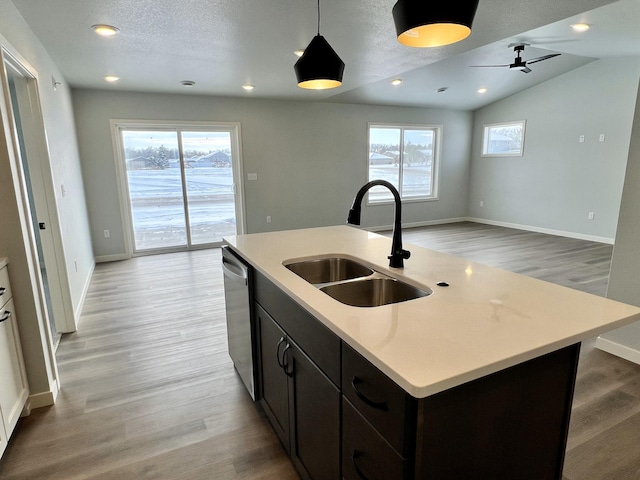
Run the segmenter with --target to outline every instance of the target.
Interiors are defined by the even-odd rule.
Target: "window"
[[[523,156],[525,128],[525,120],[499,124],[492,124],[484,125],[482,153],[482,156]]]
[[[368,165],[369,181],[379,179],[388,181],[397,188],[403,200],[428,200],[437,198],[437,170],[439,154],[439,144],[442,126],[424,125],[418,126],[374,125],[369,124],[369,140]],[[393,196],[389,190],[383,187],[376,186],[369,190],[368,199],[369,203],[383,203],[393,201]]]

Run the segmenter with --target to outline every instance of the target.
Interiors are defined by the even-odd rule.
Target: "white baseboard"
[[[599,336],[596,340],[595,347],[601,350],[637,364],[640,364],[640,351],[631,348],[612,341]]]
[[[51,391],[42,392],[35,394],[29,395],[27,402],[29,412],[33,409],[54,405],[56,399],[59,392],[59,385],[57,381],[53,381],[50,387]]]
[[[614,245],[615,240],[614,238],[596,236],[545,228],[533,226],[510,223],[479,218],[472,217],[468,217],[462,220],[467,221],[516,229],[565,237],[578,239]]]
[[[458,218],[454,218],[442,219],[427,221],[405,223],[401,224],[403,229],[408,228],[414,228],[427,226],[463,222],[469,220],[465,217],[460,217]],[[383,231],[388,231],[393,229],[393,225],[383,225],[385,226],[365,227],[359,227],[370,231],[374,232]]]
[[[98,263],[111,262],[116,261],[127,260],[131,258],[131,256],[127,254],[113,254],[111,255],[104,255],[95,257],[95,262]]]
[[[81,316],[81,314],[92,277],[95,267],[96,263],[94,259],[93,265],[92,264],[84,283],[83,288],[79,302],[74,313],[74,322],[77,329]]]

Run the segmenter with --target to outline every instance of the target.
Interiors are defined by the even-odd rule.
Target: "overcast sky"
[[[148,130],[142,131],[130,130],[123,130],[123,139],[125,148],[136,148],[159,147],[163,145],[168,148],[178,148],[177,132],[173,131],[152,131]],[[197,150],[207,152],[230,149],[230,133],[226,132],[182,132],[183,146],[183,150]]]

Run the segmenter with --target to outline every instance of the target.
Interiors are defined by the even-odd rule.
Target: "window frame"
[[[401,147],[398,169],[398,185],[394,185],[398,190],[402,203],[426,202],[439,200],[439,179],[443,125],[441,124],[415,124],[393,123],[369,122],[367,126],[367,153],[366,157],[367,181],[370,181],[370,176],[371,130],[376,128],[387,129],[400,129],[400,146],[404,145],[404,132],[407,130],[424,130],[433,131],[433,148],[431,174],[431,195],[403,197],[402,184],[404,165],[402,161],[403,153]],[[366,205],[369,206],[391,204],[395,203],[393,198],[382,200],[372,201],[368,191],[366,197]]]
[[[526,120],[516,120],[512,121],[488,124],[483,124],[481,153],[481,157],[520,157],[524,156],[524,150],[526,130]],[[512,127],[514,126],[520,126],[522,130],[520,146],[519,150],[516,152],[505,152],[507,153],[491,152],[488,151],[489,147],[488,143],[489,133],[491,129],[502,127]]]

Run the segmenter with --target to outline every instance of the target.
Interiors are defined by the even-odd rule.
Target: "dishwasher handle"
[[[223,274],[228,277],[237,281],[240,281],[244,283],[244,285],[248,285],[248,276],[246,271],[243,267],[239,269],[241,273],[237,273],[233,271],[231,267],[238,266],[227,259],[223,257],[222,264]]]

